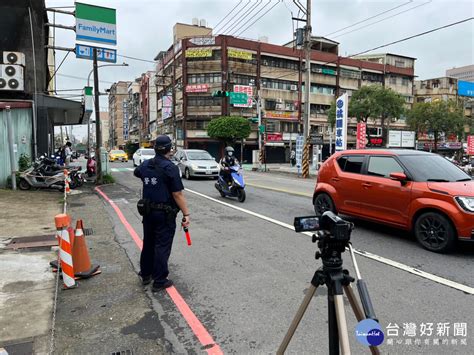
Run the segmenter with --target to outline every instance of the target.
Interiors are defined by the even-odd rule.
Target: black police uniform
[[[143,216],[144,236],[143,246],[140,259],[140,266],[142,279],[151,276],[154,281],[154,286],[163,286],[167,280],[169,272],[168,267],[168,260],[171,252],[172,244],[176,228],[176,214],[171,216],[161,209],[151,208],[150,214]],[[178,167],[165,157],[157,153],[154,158],[145,161],[138,167],[134,170],[134,175],[142,180],[143,184],[143,199],[147,199],[154,205],[165,205],[177,208],[171,192],[177,192],[184,189]]]
[[[235,157],[226,155],[221,159],[220,164],[224,167],[230,167],[234,166],[238,163]],[[223,177],[224,181],[228,183],[232,181],[231,178],[231,172],[228,170],[222,170],[218,173]]]

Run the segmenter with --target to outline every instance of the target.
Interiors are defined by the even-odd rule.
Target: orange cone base
[[[101,273],[101,270],[98,268],[101,266],[97,265],[92,265],[90,269],[86,271],[82,272],[74,273],[75,279],[86,279]]]

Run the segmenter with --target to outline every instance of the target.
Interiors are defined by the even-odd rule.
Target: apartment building
[[[257,116],[255,104],[250,100],[247,105],[230,105],[228,98],[211,97],[214,90],[243,91],[250,93],[253,98],[260,97],[263,121],[266,129],[265,137],[267,162],[284,162],[298,133],[302,131],[302,121],[304,105],[304,86],[301,68],[304,68],[304,53],[294,47],[293,41],[283,45],[270,44],[263,41],[252,41],[224,35],[212,36],[193,35],[193,26],[202,31],[199,26],[176,24],[174,33],[180,33],[176,29],[186,25],[186,37],[175,36],[175,43],[166,50],[159,53],[155,59],[157,63],[156,72],[157,76],[158,106],[157,132],[172,136],[178,147],[206,149],[216,156],[220,156],[222,145],[208,136],[206,130],[211,119],[223,115],[236,115],[251,118]],[[413,101],[414,58],[386,54],[382,55],[384,62],[362,58],[346,58],[338,56],[338,43],[322,37],[314,37],[311,58],[311,133],[323,135],[323,154],[329,152],[329,134],[326,112],[337,96],[346,92],[350,95],[364,85],[385,85],[404,95],[409,106]],[[258,148],[257,125],[252,123],[252,133],[244,143],[244,160],[251,161],[251,151]],[[348,130],[349,147],[356,144],[356,121],[351,119]],[[392,123],[397,127],[404,127],[404,121]],[[398,64],[398,59],[405,64]]]
[[[109,112],[102,111],[98,114],[100,115],[101,133],[102,140],[102,144],[105,148],[109,150],[110,148],[110,125]]]
[[[446,77],[450,77],[455,78],[459,80],[471,82],[474,82],[474,65],[472,64],[470,65],[469,65],[457,68],[454,68],[446,70]]]
[[[110,148],[123,148],[126,142],[129,138],[128,117],[128,87],[130,83],[129,81],[120,81],[111,85],[109,92],[109,114]]]
[[[127,110],[129,125],[129,137],[128,141],[138,144],[140,143],[142,139],[141,137],[143,132],[142,129],[142,123],[141,94],[140,87],[141,77],[129,83],[127,90],[128,94],[127,103]]]

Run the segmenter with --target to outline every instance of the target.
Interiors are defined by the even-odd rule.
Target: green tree
[[[207,131],[209,137],[217,139],[222,141],[226,144],[234,144],[238,140],[247,139],[251,132],[251,127],[249,121],[243,117],[235,116],[222,116],[215,119],[211,120],[208,126]]]
[[[431,132],[434,137],[434,150],[436,153],[439,139],[442,133],[446,135],[451,134],[455,134],[460,138],[462,138],[465,123],[467,123],[464,114],[462,105],[457,104],[454,100],[450,100],[448,101],[440,101],[416,103],[413,108],[408,114],[407,122],[410,127],[418,132]]]
[[[383,135],[386,141],[387,134],[386,123],[387,119],[390,121],[392,119],[399,119],[405,110],[404,108],[405,100],[403,96],[388,88],[378,85],[362,86],[359,90],[354,92],[349,103],[349,117],[356,117],[357,121],[367,123],[369,119],[375,120],[380,119]]]

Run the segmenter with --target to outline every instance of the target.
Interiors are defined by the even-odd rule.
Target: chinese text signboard
[[[199,58],[212,57],[212,49],[190,48],[192,49],[186,49],[185,56],[187,58]]]
[[[252,60],[252,53],[235,49],[229,48],[228,51],[228,57],[246,60]]]
[[[84,45],[80,44],[76,44],[76,48],[75,52],[76,54],[76,58],[93,60],[93,49],[96,48],[97,50],[97,60],[105,62],[116,63],[117,56],[116,54],[116,50],[114,49],[101,48]]]
[[[265,111],[264,117],[267,118],[277,119],[284,120],[290,120],[294,121],[298,120],[298,117],[295,116],[294,117],[292,112],[276,111]]]
[[[296,164],[298,171],[298,173],[301,173],[302,162],[303,144],[303,137],[302,135],[298,135],[296,139]]]
[[[335,122],[336,130],[336,139],[335,143],[336,151],[341,151],[347,149],[347,126],[348,104],[348,96],[346,93],[339,97],[336,101],[336,124]]]
[[[465,81],[458,81],[458,94],[459,96],[463,96],[474,97],[474,83]]]
[[[129,138],[129,124],[128,109],[128,105],[126,99],[125,101],[124,99],[122,109],[123,107],[123,137],[124,141],[127,141]]]
[[[189,93],[203,93],[208,92],[209,88],[209,85],[207,84],[199,84],[195,85],[187,85],[186,88],[186,92]]]
[[[469,135],[467,138],[467,155],[474,155],[474,135]]]
[[[415,146],[415,132],[413,131],[408,131],[390,130],[389,132],[388,143],[389,147],[396,148],[414,148]]]
[[[247,94],[248,98],[247,103],[245,104],[234,104],[234,107],[238,107],[249,108],[253,106],[253,99],[252,101],[253,93],[253,88],[252,86],[242,85],[234,85],[233,91],[239,93],[243,93]]]
[[[117,45],[116,22],[116,10],[114,9],[75,2],[76,31],[76,40],[81,41],[102,43],[112,45]]]
[[[366,147],[366,123],[365,123],[362,122],[357,124],[357,135],[356,148],[359,149],[365,149]]]
[[[283,134],[281,133],[275,133],[271,134],[267,134],[267,141],[272,142],[282,141],[283,139]]]

